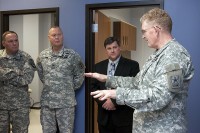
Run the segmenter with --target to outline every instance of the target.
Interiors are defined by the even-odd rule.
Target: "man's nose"
[[[112,47],[111,52],[114,52],[114,48],[113,49]]]
[[[143,33],[142,35],[142,39],[146,38],[145,37]]]
[[[12,41],[13,45],[17,45],[18,43],[18,41],[13,41],[13,43]]]

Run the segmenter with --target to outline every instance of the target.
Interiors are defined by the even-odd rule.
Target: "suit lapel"
[[[109,60],[107,59],[102,66],[102,74],[108,75],[107,74],[108,64]]]
[[[123,71],[124,61],[124,57],[123,59],[122,55],[119,61],[114,75],[121,75],[121,74]]]

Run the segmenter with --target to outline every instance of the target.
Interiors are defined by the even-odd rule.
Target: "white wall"
[[[39,53],[43,50],[51,46],[50,45],[48,38],[48,34],[49,28],[52,26],[50,25],[54,25],[54,24],[51,19],[51,14],[47,13],[48,14],[40,14],[39,17]]]
[[[131,58],[134,59],[139,62],[140,66],[140,68],[142,67],[148,58],[155,50],[151,48],[149,48],[146,42],[142,39],[141,26],[140,19],[143,14],[149,10],[153,8],[154,7],[149,8],[145,7],[146,8],[135,8],[131,10],[132,17],[130,18],[132,19],[131,22],[133,24],[137,27],[137,31],[136,44],[136,51],[132,51],[131,54]]]
[[[51,14],[33,14],[31,15],[16,15],[10,16],[9,30],[13,30],[14,31],[18,34],[19,38],[20,49],[26,52],[31,55],[35,62],[40,52],[50,46],[47,35],[48,35],[48,31],[51,26]],[[35,107],[39,107],[41,105],[39,104],[42,88],[42,84],[39,79],[37,72],[35,72],[35,75],[33,80],[29,87],[32,91],[33,92],[29,95],[32,99],[32,103]],[[38,103],[36,104],[33,103]]]
[[[24,33],[23,32],[23,16],[21,15],[12,15],[9,19],[9,29],[15,31],[16,32],[21,34],[19,34],[18,34],[19,44],[20,42],[19,47],[21,49],[23,49],[23,34],[20,33]]]
[[[39,15],[37,14],[33,15],[24,15],[23,18],[23,47],[22,51],[23,50],[31,55],[34,60],[36,60],[38,56],[39,50],[39,31]],[[40,89],[41,89],[39,85],[39,79],[36,71],[35,74],[34,78],[32,82],[29,86],[32,90],[31,96],[34,100],[34,102],[39,102],[40,96]]]

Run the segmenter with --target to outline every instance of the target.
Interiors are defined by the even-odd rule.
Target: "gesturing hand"
[[[97,73],[85,73],[84,76],[94,78],[102,82],[105,82],[107,79],[107,75],[105,75]]]
[[[116,97],[116,90],[96,90],[98,91],[91,92],[91,95],[95,98],[99,98],[99,100],[103,100],[102,101],[108,98],[112,98],[115,99]]]

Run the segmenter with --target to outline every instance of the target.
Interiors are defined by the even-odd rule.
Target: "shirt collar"
[[[114,61],[113,61],[109,59],[109,64],[114,63],[116,65],[117,65],[121,57],[121,55]]]

